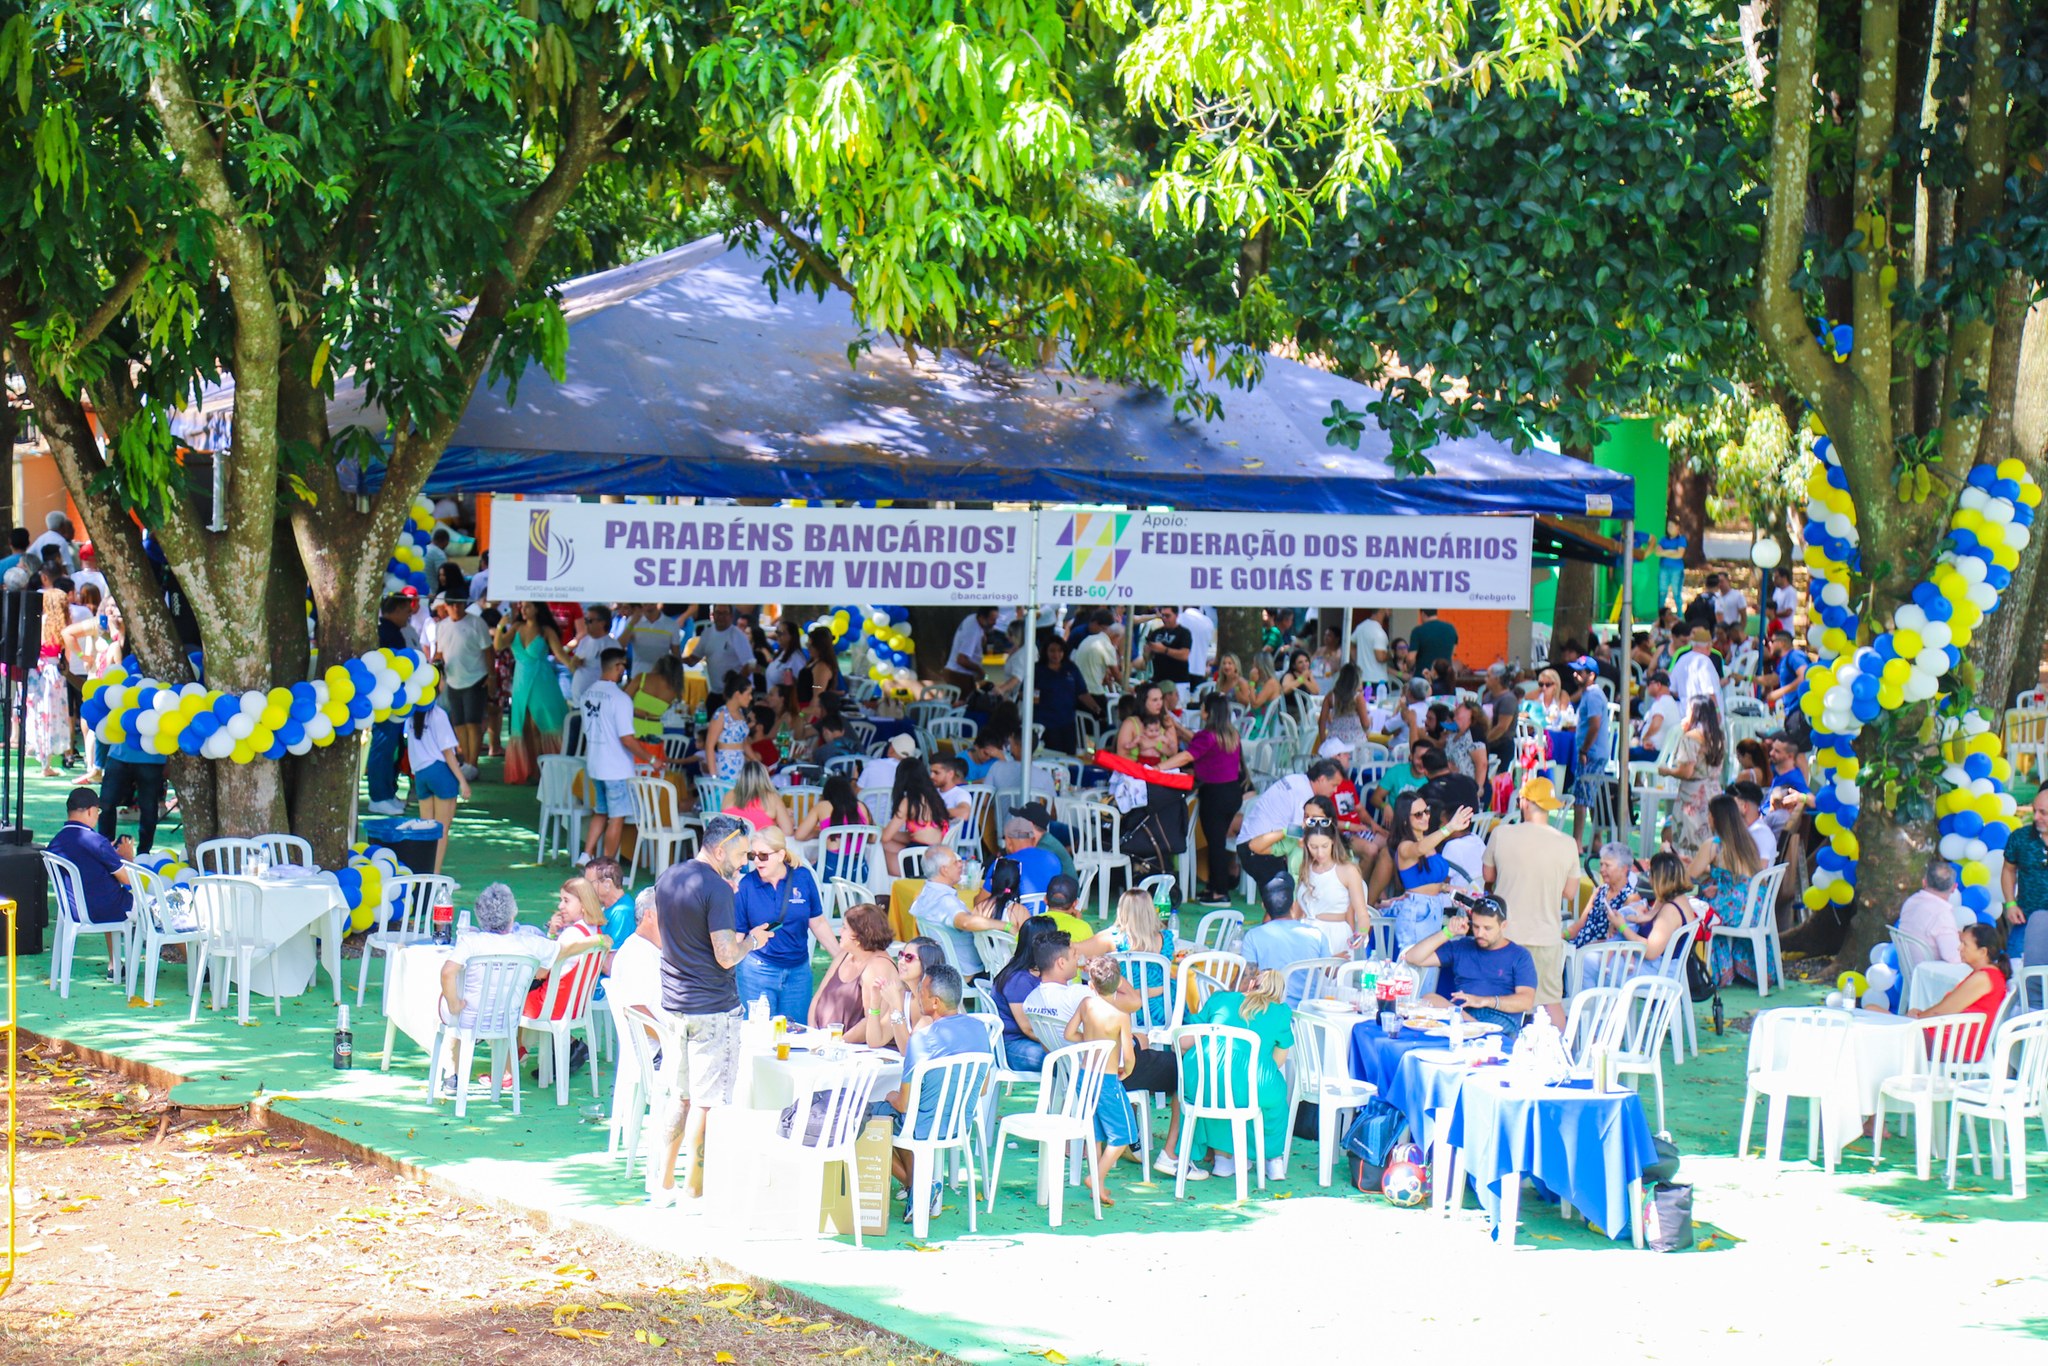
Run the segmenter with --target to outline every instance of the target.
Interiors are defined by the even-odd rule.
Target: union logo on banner
[[[551,532],[551,510],[537,508],[529,513],[527,556],[527,579],[533,582],[549,582],[569,572],[575,561],[574,547],[563,535]]]
[[[1134,519],[1130,513],[1084,512],[1071,515],[1054,545],[1067,550],[1056,576],[1056,582],[1093,585],[1108,585],[1114,583],[1130,557],[1131,551],[1122,545],[1125,532]]]

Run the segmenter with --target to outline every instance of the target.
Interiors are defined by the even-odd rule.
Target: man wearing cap
[[[858,785],[862,789],[873,788],[893,792],[897,771],[902,760],[913,758],[917,755],[916,740],[908,734],[897,734],[887,742],[885,755],[869,759],[861,770]]]
[[[97,568],[95,547],[88,541],[80,545],[78,551],[81,566],[72,576],[75,587],[81,588],[91,584],[98,589],[103,603],[109,601],[112,595],[106,579]]]
[[[1601,682],[1599,662],[1588,655],[1580,655],[1570,666],[1582,686],[1577,704],[1574,838],[1582,841],[1587,813],[1597,805],[1602,788],[1612,786],[1608,771],[1612,748],[1609,721],[1609,698]]]
[[[1424,1004],[1461,1006],[1474,1020],[1501,1026],[1507,1043],[1512,1043],[1526,1014],[1540,1003],[1539,973],[1531,950],[1514,942],[1501,897],[1483,896],[1468,911],[1454,912],[1444,929],[1412,946],[1402,957],[1410,967],[1439,967],[1438,991],[1423,998]]]
[[[661,938],[661,1008],[677,1020],[684,1055],[675,1068],[670,1104],[664,1111],[655,1148],[660,1160],[648,1164],[647,1191],[656,1207],[702,1195],[696,1160],[708,1107],[729,1104],[739,1059],[741,1009],[734,970],[746,954],[765,945],[773,928],[760,924],[744,937],[737,932],[732,884],[742,869],[748,846],[742,820],[726,812],[707,818],[701,846],[694,856],[665,870],[655,884],[655,914]],[[683,1180],[676,1180],[680,1154]]]
[[[1721,682],[1719,669],[1714,660],[1711,631],[1705,627],[1694,627],[1690,633],[1690,646],[1673,659],[1669,668],[1672,691],[1677,695],[1682,706],[1688,706],[1695,698],[1703,696],[1718,698]]]
[[[1576,894],[1580,877],[1578,841],[1549,824],[1548,815],[1562,806],[1549,778],[1538,776],[1525,781],[1518,796],[1520,821],[1497,826],[1488,843],[1483,862],[1483,875],[1505,907],[1507,936],[1527,950],[1537,970],[1533,1004],[1547,1009],[1558,1026],[1563,1027],[1563,950],[1561,912],[1567,896]]]
[[[95,924],[119,925],[128,920],[132,906],[129,872],[122,861],[134,858],[134,847],[124,835],[118,843],[111,842],[95,828],[100,816],[101,799],[91,787],[78,787],[69,792],[66,803],[67,821],[47,844],[47,852],[67,860],[77,867],[86,917]],[[108,978],[112,980],[119,974],[113,934],[105,935],[109,960]]]
[[[1728,785],[1727,792],[1735,798],[1746,827],[1757,847],[1758,854],[1767,868],[1777,861],[1778,843],[1777,834],[1771,827],[1764,813],[1765,795],[1761,786],[1747,780],[1739,780]]]
[[[1337,736],[1330,736],[1317,751],[1317,757],[1337,763],[1342,776],[1332,797],[1338,812],[1338,825],[1363,869],[1370,870],[1384,847],[1384,832],[1368,813],[1362,795],[1350,775],[1354,751],[1348,742]]]
[[[1020,872],[1019,895],[1035,895],[1044,893],[1054,878],[1061,875],[1060,863],[1052,853],[1040,846],[1041,832],[1031,820],[1014,813],[1004,823],[1002,831],[1003,850],[997,859],[1008,858],[1017,862]],[[985,875],[984,888],[992,885],[996,866],[992,860]]]
[[[1029,821],[1038,832],[1037,847],[1052,855],[1058,862],[1061,874],[1070,877],[1078,877],[1076,866],[1068,842],[1072,835],[1064,824],[1055,820],[1052,813],[1041,800],[1014,808],[1009,815]]]
[[[1682,727],[1682,714],[1677,700],[1673,697],[1670,677],[1664,670],[1652,670],[1645,678],[1645,701],[1638,729],[1638,742],[1629,749],[1630,762],[1653,762],[1658,759],[1666,743],[1672,741]]]

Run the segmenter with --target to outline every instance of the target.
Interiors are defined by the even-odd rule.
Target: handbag
[[[1693,1210],[1694,1187],[1686,1184],[1661,1184],[1645,1193],[1643,1204],[1645,1242],[1647,1249],[1659,1252],[1690,1251],[1696,1243]]]

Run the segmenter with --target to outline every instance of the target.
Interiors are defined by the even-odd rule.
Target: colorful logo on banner
[[[551,512],[545,508],[529,512],[527,579],[537,582],[551,581],[567,573],[574,564],[574,548],[565,537],[551,532]]]
[[[1090,512],[1071,515],[1055,544],[1068,550],[1055,577],[1057,582],[1093,585],[1108,585],[1114,583],[1132,553],[1121,544],[1126,531],[1135,519],[1128,513]]]

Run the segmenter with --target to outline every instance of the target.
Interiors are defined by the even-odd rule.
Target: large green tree
[[[1545,438],[1588,460],[1608,420],[1653,406],[1705,407],[1750,363],[1754,345],[1741,310],[1752,285],[1762,207],[1755,193],[1753,116],[1746,114],[1739,31],[1704,4],[1678,3],[1636,13],[1586,35],[1575,67],[1554,93],[1472,89],[1404,116],[1391,135],[1399,166],[1382,188],[1317,224],[1303,251],[1283,251],[1273,271],[1273,292],[1301,318],[1301,341],[1349,374],[1383,386],[1384,398],[1361,412],[1334,413],[1334,431],[1352,439],[1364,420],[1376,420],[1393,438],[1397,460],[1423,470],[1431,444],[1479,431],[1525,446]],[[1571,565],[1560,588],[1556,633],[1583,638],[1593,614],[1591,565]]]
[[[1754,317],[1763,344],[1799,399],[1819,415],[1839,454],[1857,515],[1862,563],[1851,592],[1866,634],[1887,628],[1893,611],[1931,570],[1956,496],[1972,467],[2019,457],[2040,477],[2045,443],[2039,396],[2048,386],[2048,350],[2036,314],[2048,275],[2048,9],[2018,0],[1782,0],[1770,40],[1769,205]],[[1884,936],[1883,914],[1918,884],[1918,863],[1932,838],[1931,784],[1938,772],[1914,708],[1897,723],[1865,728],[1858,748],[1864,768],[1859,899],[1846,923],[1824,911],[1808,942],[1857,961]],[[2002,607],[1973,638],[1949,689],[1964,695],[1986,679],[2001,693],[2018,659],[2038,659],[2042,624],[2026,610],[2039,596],[2040,538],[2034,539],[2017,570]],[[1840,364],[1813,342],[1820,318],[1853,327],[1853,349]]]
[[[139,537],[148,525],[194,608],[212,685],[239,689],[304,676],[303,596],[317,605],[322,658],[349,658],[370,645],[386,553],[476,384],[561,358],[566,329],[550,290],[627,198],[685,205],[716,187],[792,282],[846,290],[864,323],[917,349],[945,345],[1155,382],[1203,403],[1180,363],[1185,345],[1220,341],[1191,329],[1178,292],[1135,263],[1105,175],[1098,92],[1184,133],[1141,193],[1154,222],[1298,223],[1370,182],[1392,162],[1383,124],[1471,71],[1510,85],[1556,78],[1579,5],[1513,0],[1474,23],[1468,3],[1177,0],[1167,5],[776,0],[711,5],[655,0],[193,0],[0,0],[0,312],[39,418],[103,556],[144,665],[175,681],[187,668]],[[179,764],[190,830],[300,829],[332,860],[343,838],[353,756],[340,746],[288,764]],[[214,383],[231,386],[231,444],[218,499],[181,464],[168,415]],[[340,382],[358,384],[389,421],[385,430],[331,428],[328,402]],[[373,496],[343,484],[349,461],[378,475]]]

